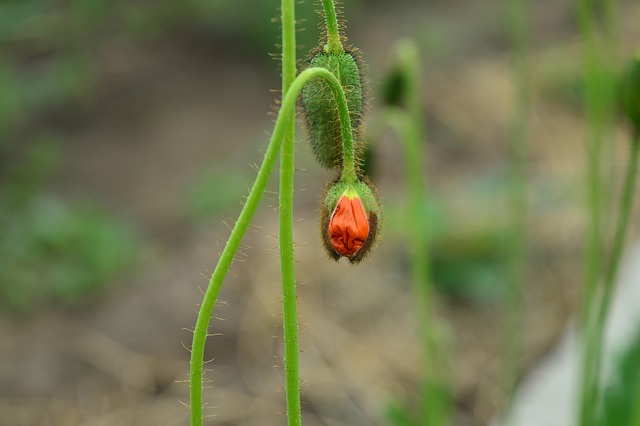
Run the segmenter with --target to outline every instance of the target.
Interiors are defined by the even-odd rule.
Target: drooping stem
[[[356,169],[355,148],[353,137],[353,131],[347,102],[345,101],[344,103],[338,102],[337,106],[341,132],[343,161],[342,164],[342,180],[347,183],[355,183],[357,179]]]
[[[334,54],[339,54],[345,52],[341,41],[335,8],[333,0],[322,0],[327,32],[327,43],[325,47],[325,51]]]
[[[343,156],[342,167],[343,167],[341,180],[347,183],[354,184],[357,180],[355,150],[350,122],[348,119],[349,125],[349,129],[341,126],[342,138],[342,152]],[[345,110],[342,110],[342,106],[338,105],[339,116],[344,116],[349,117],[348,106],[344,105]]]
[[[202,391],[204,350],[210,322],[220,288],[264,192],[271,172],[277,159],[288,126],[292,124],[292,120],[295,110],[296,100],[305,84],[313,78],[322,78],[330,87],[338,105],[346,105],[346,98],[340,83],[332,73],[323,68],[309,68],[301,73],[291,84],[282,101],[281,107],[262,164],[242,210],[233,228],[212,275],[201,304],[195,327],[191,349],[190,372],[190,390],[191,426],[201,426],[203,421],[203,408]],[[351,128],[349,117],[347,113],[346,117],[340,114],[341,127]]]
[[[286,402],[288,422],[289,426],[301,426],[301,412],[299,366],[298,322],[297,307],[297,293],[295,277],[293,237],[293,208],[294,172],[295,110],[285,112],[286,127],[282,144],[280,170],[279,211],[279,236],[283,313],[284,340],[285,352],[284,357]],[[282,84],[283,96],[286,96],[295,77],[296,69],[295,12],[294,0],[282,0],[281,4],[282,20]]]

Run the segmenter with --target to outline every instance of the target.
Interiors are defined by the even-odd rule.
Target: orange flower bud
[[[361,178],[356,182],[349,184],[338,179],[329,184],[322,199],[321,208],[321,229],[324,246],[329,256],[336,261],[345,256],[352,264],[360,263],[367,255],[374,244],[378,233],[378,218],[380,214],[380,206],[373,186],[368,180]]]
[[[357,195],[350,197],[347,195],[343,195],[338,202],[329,222],[328,231],[332,247],[341,255],[347,257],[353,256],[362,246],[367,239],[369,234],[369,222],[362,203],[360,199]]]

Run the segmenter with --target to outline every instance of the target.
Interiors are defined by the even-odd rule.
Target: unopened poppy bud
[[[369,233],[369,226],[368,219],[361,201],[357,195],[345,193],[339,200],[331,216],[328,227],[328,232],[332,247],[341,255],[347,257],[353,256],[362,246],[368,237]]]
[[[621,86],[621,98],[622,108],[625,114],[630,121],[635,133],[640,133],[640,53],[630,63],[622,79]]]
[[[329,87],[324,81],[317,79],[306,84],[302,93],[302,104],[304,112],[306,126],[314,154],[321,165],[328,168],[340,168],[342,161],[342,142],[340,125],[336,101]],[[340,82],[346,97],[351,123],[356,141],[360,140],[361,127],[361,119],[365,103],[363,87],[362,63],[358,49],[348,48],[338,54],[326,51],[319,46],[311,52],[310,67],[322,67],[332,72]]]
[[[378,228],[378,220],[380,212],[379,205],[373,186],[368,182],[361,180],[353,184],[337,181],[329,186],[322,202],[322,219],[321,223],[324,246],[330,257],[337,261],[341,257],[345,257],[354,264],[362,260],[368,253],[376,239]]]

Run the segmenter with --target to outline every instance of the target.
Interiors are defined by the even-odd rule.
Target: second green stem
[[[283,319],[285,354],[284,358],[285,368],[285,385],[288,425],[293,426],[302,425],[300,393],[297,297],[294,261],[293,232],[294,155],[295,129],[295,110],[282,111],[286,124],[281,151],[279,203],[279,236],[283,313]],[[283,96],[287,95],[296,76],[295,0],[282,0],[281,6],[282,20],[282,86]]]

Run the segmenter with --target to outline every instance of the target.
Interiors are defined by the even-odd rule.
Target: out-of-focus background
[[[0,10],[0,425],[187,425],[189,344],[201,294],[262,158],[273,123],[279,81],[277,1],[165,0],[2,0]],[[350,41],[363,50],[372,90],[371,114],[380,109],[376,96],[392,66],[397,39],[411,37],[420,46],[427,135],[427,178],[431,201],[426,219],[430,223],[437,318],[452,351],[456,425],[486,425],[504,403],[502,311],[506,284],[503,243],[507,221],[505,198],[509,134],[513,108],[512,55],[505,1],[348,0],[343,7]],[[328,260],[318,236],[318,196],[333,174],[316,166],[303,135],[298,131],[295,211],[304,412],[306,426],[400,424],[416,404],[421,367],[406,248],[404,171],[398,141],[391,132],[370,137],[374,156],[372,173],[385,207],[384,239],[368,259],[357,267]],[[532,94],[529,170],[530,234],[525,317],[525,368],[533,368],[555,344],[576,307],[582,274],[584,147],[584,126],[581,96],[583,54],[574,1],[542,0],[530,4]],[[268,192],[222,291],[207,345],[209,387],[204,392],[212,425],[284,425],[282,343],[276,203],[277,175],[274,171]],[[622,58],[640,46],[640,4],[622,0],[619,44]],[[319,19],[310,0],[298,5],[300,59],[317,43]],[[628,132],[622,124],[611,138],[621,140],[611,156],[622,154]]]

